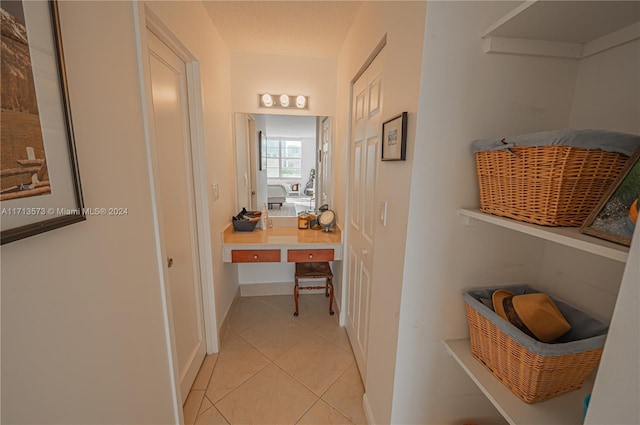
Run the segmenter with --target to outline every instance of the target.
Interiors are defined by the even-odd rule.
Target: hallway
[[[292,296],[240,297],[229,316],[229,327],[223,339],[219,353],[206,357],[184,406],[184,424],[227,424],[366,424],[362,403],[363,387],[345,330],[338,325],[338,316],[328,315],[327,298],[322,294],[306,294],[300,296],[300,316],[296,318],[292,315],[294,308]]]

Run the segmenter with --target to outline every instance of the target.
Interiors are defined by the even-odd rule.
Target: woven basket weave
[[[597,365],[601,357],[603,349],[599,348],[582,352],[562,355],[543,355],[531,352],[510,337],[466,302],[465,304],[470,333],[471,354],[478,360],[496,377],[519,398],[528,403],[540,402],[574,390],[580,389],[586,379]]]
[[[625,155],[594,149],[588,149],[565,146],[544,146],[540,147],[514,147],[509,150],[485,151],[475,153],[480,192],[481,211],[530,223],[551,226],[580,226],[586,219],[624,167],[628,159]]]

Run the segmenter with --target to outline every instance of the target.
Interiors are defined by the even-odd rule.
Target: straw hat
[[[554,302],[547,294],[541,293],[533,293],[517,295],[505,290],[495,290],[492,296],[492,300],[494,309],[497,314],[530,336],[542,342],[552,342],[570,330],[571,326],[566,320]]]

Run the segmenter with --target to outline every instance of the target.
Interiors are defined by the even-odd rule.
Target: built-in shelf
[[[583,424],[583,407],[584,397],[591,392],[593,385],[593,380],[589,378],[582,389],[564,394],[542,402],[531,404],[525,403],[512,393],[478,361],[471,354],[469,340],[453,340],[444,342],[447,351],[459,364],[506,420],[512,425],[562,425]]]
[[[472,224],[474,220],[488,223],[513,230],[577,249],[594,254],[625,263],[628,257],[629,248],[615,243],[600,239],[581,233],[578,228],[572,227],[549,227],[526,223],[511,219],[484,213],[479,210],[471,209],[461,209],[457,212],[467,219],[467,224]]]
[[[546,1],[534,0],[523,2],[484,31],[482,37],[486,40],[485,51],[489,53],[503,53],[581,59],[640,38],[640,1]]]

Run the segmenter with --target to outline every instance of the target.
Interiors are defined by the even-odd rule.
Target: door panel
[[[364,195],[363,200],[362,214],[363,218],[363,225],[362,234],[369,244],[373,244],[374,231],[376,216],[376,209],[374,206],[376,167],[378,159],[378,137],[372,137],[367,140],[366,151],[363,187],[361,189]]]
[[[161,209],[162,228],[166,253],[173,261],[167,263],[168,271],[171,315],[183,402],[186,398],[205,355],[204,326],[196,224],[190,137],[185,63],[179,57],[151,32],[147,31],[149,43],[149,65],[152,89],[153,112],[156,136],[157,176],[160,194],[159,205]]]
[[[366,376],[366,366],[371,292],[371,272],[373,268],[376,219],[376,208],[375,189],[379,149],[383,100],[383,80],[381,70],[381,55],[379,55],[353,85],[353,96],[351,116],[352,132],[350,141],[349,218],[348,244],[349,248],[348,268],[349,272],[346,328],[361,375]]]
[[[362,193],[361,192],[361,167],[362,149],[363,141],[356,141],[353,143],[352,154],[352,172],[351,181],[352,181],[350,190],[351,196],[350,212],[351,218],[351,224],[355,230],[360,230],[360,221],[361,213],[360,209]]]
[[[371,280],[369,271],[364,262],[362,262],[361,275],[359,280],[358,303],[361,306],[358,312],[358,323],[359,323],[357,336],[359,348],[364,354],[366,360],[368,335],[369,308],[370,292],[370,284]]]

